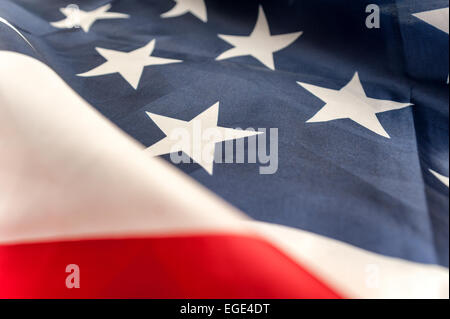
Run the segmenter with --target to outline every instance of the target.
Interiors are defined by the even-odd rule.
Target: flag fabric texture
[[[449,198],[448,1],[378,0],[371,1],[229,0],[0,0],[0,298],[449,298]]]

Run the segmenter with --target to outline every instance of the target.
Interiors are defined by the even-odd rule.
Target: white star
[[[327,104],[306,123],[329,121],[339,119],[349,118],[362,126],[386,138],[390,137],[379,121],[376,114],[383,112],[400,109],[412,105],[411,103],[402,103],[386,100],[380,100],[367,97],[360,81],[357,71],[352,80],[344,87],[340,90],[334,90],[320,87],[304,83],[298,82],[297,83],[326,103]]]
[[[450,183],[448,182],[450,182],[449,177],[447,177],[436,172],[430,169],[428,170],[441,182],[448,187],[449,187]]]
[[[153,156],[156,156],[183,151],[186,154],[202,167],[211,175],[213,174],[215,143],[258,135],[263,132],[257,132],[238,130],[217,126],[219,110],[219,102],[218,102],[188,122],[146,112],[147,114],[165,134],[166,137],[145,150]],[[181,134],[189,140],[184,143],[180,142]]]
[[[66,17],[66,19],[49,23],[54,27],[64,29],[68,28],[69,29],[77,27],[81,27],[84,32],[88,32],[91,27],[97,20],[104,19],[120,19],[129,18],[129,15],[120,13],[110,12],[106,12],[111,8],[111,4],[107,4],[92,11],[85,11],[75,8],[70,7],[64,8],[59,9]]]
[[[439,9],[422,12],[414,14],[412,15],[422,20],[440,30],[448,34],[449,34],[449,8],[441,8],[443,9]],[[447,79],[447,85],[449,82],[449,76]]]
[[[208,21],[207,16],[207,9],[204,0],[173,0],[177,3],[172,9],[165,13],[160,16],[163,18],[168,18],[177,17],[185,14],[189,12],[198,18],[202,21],[206,23]]]
[[[86,77],[90,77],[116,73],[118,73],[135,89],[137,89],[145,66],[169,64],[183,62],[179,60],[168,59],[151,56],[155,47],[155,40],[152,40],[150,43],[143,47],[130,52],[124,52],[101,48],[96,48],[97,52],[105,58],[107,62],[85,73],[79,74],[77,76]]]
[[[449,34],[449,8],[444,8],[442,9],[433,10],[412,14],[416,17],[422,20],[440,30],[448,34]]]
[[[271,35],[267,19],[262,6],[260,6],[259,9],[258,19],[255,28],[249,36],[236,36],[219,34],[218,36],[235,47],[221,54],[216,60],[222,60],[240,56],[251,55],[270,69],[275,70],[273,53],[281,50],[287,47],[297,40],[304,32],[298,32],[280,35]]]

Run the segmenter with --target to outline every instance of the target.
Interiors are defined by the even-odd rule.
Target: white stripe
[[[34,51],[36,49],[33,46],[23,34],[16,28],[12,25],[6,20],[4,18],[0,17],[0,23],[2,23],[6,25],[18,34]]]
[[[269,239],[293,258],[310,269],[316,274],[346,295],[353,298],[445,298],[449,298],[449,271],[444,267],[420,264],[376,254],[332,239],[307,232],[282,226],[255,222],[249,224],[263,236]]]

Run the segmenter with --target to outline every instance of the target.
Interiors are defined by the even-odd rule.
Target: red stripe
[[[339,298],[338,294],[288,257],[265,241],[253,237],[217,235],[183,237],[76,241],[0,246],[0,298],[270,298]],[[68,264],[77,264],[80,268],[80,288],[67,289],[65,282],[68,275],[65,271]]]

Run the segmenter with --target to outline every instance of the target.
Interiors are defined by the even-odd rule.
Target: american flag
[[[449,298],[449,191],[448,0],[351,0],[245,0],[0,0],[0,298]]]

